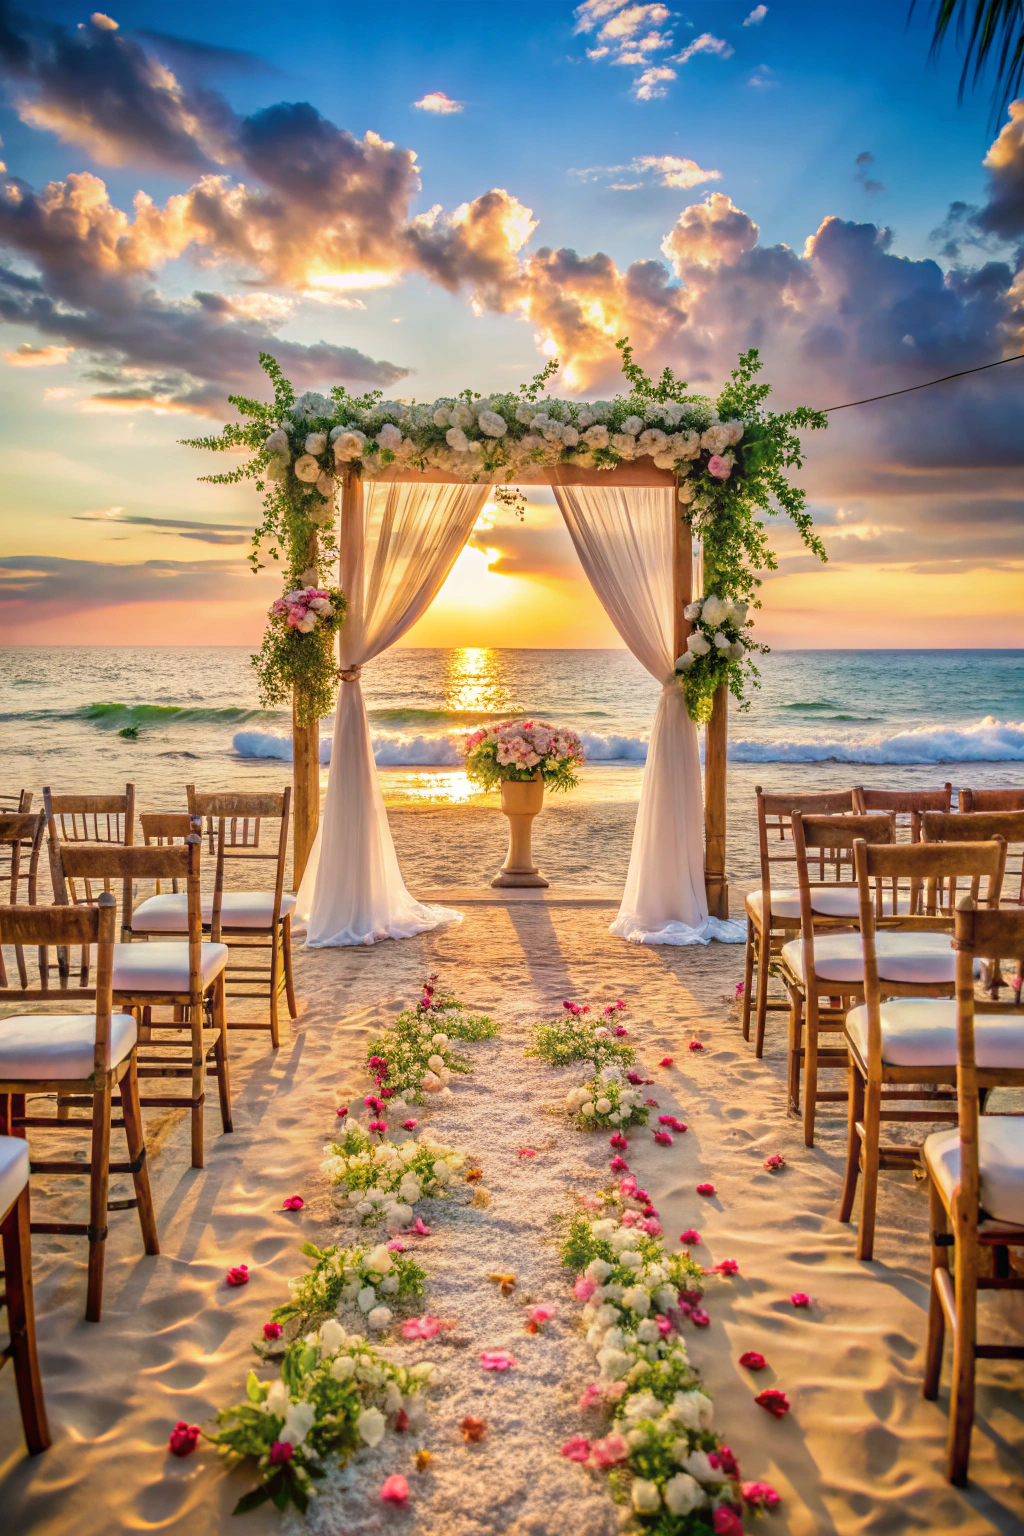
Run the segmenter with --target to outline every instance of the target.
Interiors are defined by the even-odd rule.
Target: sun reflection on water
[[[511,696],[507,685],[502,676],[502,665],[499,653],[489,647],[462,647],[453,650],[447,658],[444,681],[444,709],[452,711],[494,714],[510,711]]]
[[[403,770],[381,769],[379,775],[385,802],[390,805],[417,804],[458,805],[483,798],[481,790],[472,783],[462,769],[417,769]]]

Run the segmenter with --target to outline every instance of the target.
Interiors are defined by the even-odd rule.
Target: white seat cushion
[[[27,1140],[19,1137],[0,1136],[0,1222],[27,1185],[29,1177],[29,1153]]]
[[[155,933],[187,933],[187,895],[183,893],[167,893],[153,896],[142,902],[132,914],[132,931]],[[222,923],[224,927],[268,930],[272,922],[274,899],[273,892],[225,892],[222,899]],[[213,899],[211,895],[203,898],[201,903],[202,921],[208,926],[212,920]],[[290,914],[297,901],[293,893],[283,893],[280,912],[282,917]]]
[[[0,1020],[0,1079],[17,1080],[68,1080],[88,1078],[93,1071],[95,1032],[95,1015],[24,1015]],[[131,1051],[136,1039],[136,1023],[130,1014],[113,1013],[111,1019],[110,1063],[113,1067]]]
[[[957,1062],[957,1016],[955,999],[933,998],[907,998],[884,1001],[880,1007],[883,1063],[895,1066],[955,1067]],[[1024,1013],[1001,1015],[977,1014],[975,1018],[975,1047],[979,1067],[1024,1069]],[[867,1060],[867,1007],[862,1004],[848,1012],[845,1030],[863,1059]]]
[[[879,978],[885,981],[914,984],[952,984],[955,972],[955,959],[949,935],[944,933],[898,931],[876,933]],[[861,935],[855,932],[817,934],[814,941],[814,963],[818,980],[861,983],[863,976],[863,961]],[[782,957],[801,981],[805,980],[803,973],[802,940],[797,939],[783,946]]]
[[[189,947],[186,941],[156,941],[142,943],[114,944],[113,989],[115,993],[158,992],[173,992],[187,994],[189,990]],[[228,948],[225,944],[205,942],[201,945],[203,985],[205,989],[223,970],[228,959]]]
[[[833,887],[811,886],[811,904],[813,912],[822,916],[858,918],[859,910],[859,891],[854,887]],[[773,918],[800,920],[799,890],[794,888],[771,890],[771,910]],[[759,889],[749,893],[746,899],[748,909],[760,921],[763,908],[763,892]],[[892,899],[890,894],[883,897],[883,911],[889,916],[892,911]],[[909,913],[909,900],[898,899],[897,912]]]
[[[980,1207],[989,1217],[1002,1222],[1024,1225],[1024,1116],[980,1115],[979,1122]],[[925,1140],[923,1152],[927,1166],[948,1200],[960,1178],[960,1152],[959,1129],[934,1133]]]

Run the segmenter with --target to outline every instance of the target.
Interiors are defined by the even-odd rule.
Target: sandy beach
[[[443,1367],[425,1425],[408,1444],[391,1435],[325,1484],[308,1521],[315,1534],[428,1531],[434,1536],[537,1536],[553,1530],[612,1536],[619,1519],[599,1477],[558,1456],[559,1445],[587,1426],[575,1403],[589,1370],[575,1303],[555,1251],[555,1220],[571,1190],[596,1189],[607,1166],[603,1138],[583,1136],[552,1111],[574,1076],[523,1058],[529,1026],[571,998],[627,1001],[631,1033],[662,1108],[690,1125],[669,1149],[636,1132],[630,1162],[654,1198],[670,1241],[690,1225],[701,1230],[704,1265],[736,1258],[738,1275],[708,1278],[709,1328],[686,1335],[692,1358],[715,1397],[715,1424],[738,1456],[744,1477],[774,1482],[783,1502],[757,1529],[792,1532],[1012,1532],[1024,1518],[1024,1415],[1019,1364],[982,1363],[969,1489],[955,1491],[942,1478],[946,1393],[935,1406],[920,1398],[927,1283],[926,1198],[909,1175],[883,1175],[875,1262],[857,1264],[852,1231],[836,1222],[845,1131],[838,1114],[823,1113],[817,1147],[809,1151],[785,1111],[783,1033],[776,1023],[762,1063],[743,1045],[731,996],[743,962],[738,946],[681,951],[634,948],[608,937],[609,906],[551,904],[467,905],[462,925],[375,948],[297,952],[300,1015],[272,1056],[263,1036],[232,1033],[235,1134],[207,1133],[207,1168],[189,1168],[187,1120],[176,1112],[148,1112],[148,1134],[162,1255],[142,1257],[133,1213],[111,1217],[104,1321],[84,1323],[84,1246],[77,1240],[37,1236],[34,1245],[41,1360],[55,1444],[33,1461],[23,1453],[10,1371],[0,1377],[0,1504],[10,1536],[103,1536],[112,1531],[218,1532],[236,1528],[229,1511],[251,1480],[243,1471],[226,1475],[208,1446],[183,1462],[166,1454],[167,1433],[177,1419],[201,1424],[242,1394],[254,1337],[302,1264],[298,1243],[334,1241],[339,1231],[319,1160],[338,1104],[366,1090],[359,1064],[368,1030],[416,996],[418,982],[432,969],[467,1003],[493,1013],[503,1028],[499,1038],[470,1047],[476,1068],[426,1120],[437,1137],[471,1148],[484,1168],[491,1206],[438,1209],[420,1257],[428,1271],[427,1310],[457,1322],[447,1341],[414,1346]],[[521,1306],[504,1302],[484,1273],[498,1264],[514,1270],[526,1295],[559,1308],[541,1339],[523,1335]],[[480,1348],[515,1348],[519,1369],[504,1380],[475,1366]],[[299,1531],[303,1521],[263,1510],[236,1523],[239,1529]],[[793,1411],[777,1422],[752,1402],[766,1384],[786,1391]],[[384,1475],[409,1473],[410,1503],[398,1509],[378,1499]],[[467,1411],[488,1419],[482,1443],[466,1447],[456,1426]],[[755,1379],[736,1362],[745,1349],[763,1352],[769,1367]],[[252,1283],[234,1291],[223,1283],[228,1266],[249,1263]],[[82,1194],[62,1179],[56,1202],[67,1211]],[[415,1447],[433,1452],[429,1474],[411,1471]],[[760,1166],[772,1152],[785,1156],[787,1168],[773,1177]],[[798,1289],[813,1297],[809,1311],[796,1311],[787,1298]],[[286,1214],[281,1200],[300,1192],[307,1209]],[[712,1200],[694,1194],[702,1178],[717,1185]],[[1020,1312],[988,1327],[1021,1329]]]

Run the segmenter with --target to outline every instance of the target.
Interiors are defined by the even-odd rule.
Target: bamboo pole
[[[728,686],[724,684],[716,691],[712,714],[706,728],[705,749],[705,881],[709,915],[725,919],[729,914],[728,882],[725,870],[727,818],[726,803],[727,772]]]
[[[319,721],[300,722],[301,692],[294,686],[292,704],[293,785],[293,888],[297,890],[317,833],[319,818]],[[307,570],[304,574],[312,580],[319,580],[318,575],[310,576],[310,572],[316,573],[318,556],[317,536],[311,533],[307,554]]]

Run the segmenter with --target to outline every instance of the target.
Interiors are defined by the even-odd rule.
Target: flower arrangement
[[[443,1196],[453,1177],[464,1169],[467,1159],[465,1152],[436,1141],[426,1131],[399,1144],[386,1140],[378,1140],[357,1122],[347,1123],[342,1138],[327,1145],[321,1168],[357,1216],[367,1219],[384,1219],[390,1229],[398,1229],[414,1220],[413,1206],[425,1196]]]
[[[284,555],[292,588],[314,582],[317,562],[336,554],[335,495],[344,475],[385,478],[395,472],[439,469],[462,480],[495,484],[495,497],[522,512],[526,499],[513,488],[560,464],[602,470],[642,458],[677,477],[680,513],[703,543],[708,588],[728,599],[756,603],[761,571],[778,568],[764,520],[780,511],[791,519],[805,545],[822,560],[825,549],[813,531],[804,492],[790,483],[787,471],[803,464],[799,430],[825,428],[826,415],[804,408],[778,414],[763,409],[770,387],[755,381],[761,365],[756,348],[745,352],[716,401],[692,394],[668,367],[658,379],[649,378],[635,361],[627,337],[617,342],[629,391],[610,400],[583,401],[540,396],[559,365],[555,359],[519,390],[482,396],[469,389],[428,402],[383,399],[379,390],[355,398],[336,385],[327,396],[310,390],[299,396],[269,353],[259,358],[275,389],[273,402],[230,396],[243,421],[227,424],[218,435],[188,441],[197,448],[226,452],[249,451],[248,460],[229,471],[204,477],[215,484],[251,480],[264,498],[263,518],[254,533],[252,564],[257,570],[265,541],[274,560]],[[729,683],[742,701],[745,673],[737,669]]]
[[[621,1069],[610,1063],[581,1085],[568,1091],[565,1101],[567,1111],[577,1128],[585,1130],[600,1129],[625,1129],[634,1125],[645,1125],[649,1117],[649,1109],[645,1104],[642,1092],[625,1081]]]
[[[343,1465],[361,1445],[378,1446],[390,1424],[406,1424],[419,1410],[419,1395],[434,1374],[434,1365],[427,1361],[409,1368],[391,1362],[368,1346],[362,1333],[348,1333],[335,1319],[328,1319],[316,1333],[288,1346],[277,1379],[261,1383],[252,1371],[248,1377],[245,1401],[220,1411],[215,1418],[221,1429],[205,1436],[235,1460],[254,1459],[259,1476],[258,1486],[239,1500],[233,1513],[241,1514],[271,1500],[282,1511],[292,1504],[305,1513],[315,1480],[326,1476],[324,1463],[330,1458]]]
[[[578,1275],[574,1292],[585,1304],[582,1318],[601,1373],[582,1396],[580,1407],[604,1406],[611,1411],[610,1433],[593,1440],[577,1434],[562,1449],[565,1456],[609,1472],[613,1497],[632,1508],[632,1528],[668,1536],[708,1536],[711,1531],[742,1536],[743,1493],[734,1455],[712,1431],[713,1405],[691,1363],[679,1331],[685,1317],[696,1318],[703,1287],[703,1268],[686,1254],[666,1255],[661,1237],[646,1231],[635,1179],[628,1177],[605,1195],[604,1215],[597,1217],[580,1212],[574,1216],[562,1248],[563,1263]]]
[[[756,678],[757,670],[749,659],[750,652],[765,650],[747,635],[749,602],[730,600],[711,594],[686,606],[684,616],[692,627],[685,652],[676,660],[675,669],[680,681],[689,715],[698,724],[705,724],[710,717],[716,692],[723,682],[728,682],[732,691],[742,698],[743,684],[742,668],[745,661]]]
[[[358,1245],[343,1248],[336,1245],[322,1250],[307,1241],[299,1250],[313,1261],[313,1268],[306,1274],[289,1280],[290,1301],[271,1311],[272,1322],[291,1325],[296,1334],[349,1306],[359,1310],[370,1328],[381,1331],[393,1321],[389,1304],[423,1296],[425,1272],[413,1259],[400,1249],[382,1243],[370,1250]]]
[[[636,1058],[633,1049],[626,1041],[626,1027],[612,1023],[625,1006],[618,1002],[606,1008],[600,1018],[591,1016],[590,1006],[564,1001],[562,1016],[535,1026],[533,1033],[533,1044],[524,1052],[528,1056],[540,1057],[552,1066],[564,1066],[578,1060],[592,1061],[595,1075],[612,1062],[629,1068]]]
[[[287,592],[273,603],[269,611],[270,622],[265,632],[260,651],[251,658],[256,672],[261,702],[268,707],[290,701],[297,687],[317,720],[332,708],[337,670],[334,652],[334,639],[344,619],[347,603],[340,589],[305,585]]]
[[[413,1008],[401,1011],[387,1031],[367,1042],[366,1068],[389,1115],[399,1120],[409,1105],[423,1103],[423,1094],[445,1093],[452,1073],[464,1074],[472,1070],[468,1059],[450,1049],[451,1038],[474,1042],[494,1036],[498,1029],[487,1015],[470,1015],[453,994],[438,992],[436,972],[423,983],[422,994]]]
[[[531,720],[517,719],[475,730],[466,737],[462,746],[467,776],[486,790],[494,789],[503,781],[528,781],[539,776],[552,791],[568,791],[579,783],[573,770],[585,762],[581,739],[576,733]]]
[[[475,1042],[494,1037],[498,1032],[498,1027],[487,1015],[474,1015],[467,1013],[465,1005],[452,994],[438,989],[439,973],[431,973],[423,983],[421,996],[415,1005],[414,1012],[419,1021],[444,1014],[444,1029],[448,1036],[466,1042]]]

